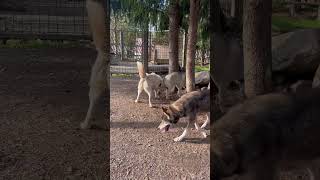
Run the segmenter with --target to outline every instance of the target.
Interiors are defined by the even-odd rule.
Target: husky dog
[[[151,99],[153,96],[153,92],[156,98],[158,98],[161,87],[161,85],[163,81],[162,77],[154,73],[149,74],[144,72],[146,71],[144,69],[142,63],[137,61],[137,65],[140,78],[140,80],[138,86],[138,94],[136,99],[135,102],[138,103],[139,101],[140,94],[141,94],[143,90],[148,94],[149,98],[149,107],[153,107],[152,102],[151,104]]]
[[[88,16],[90,28],[92,32],[93,40],[98,54],[95,62],[93,66],[91,71],[91,75],[89,84],[90,88],[89,93],[89,98],[90,102],[86,117],[84,121],[79,126],[83,129],[89,128],[89,123],[92,117],[93,112],[96,104],[101,96],[105,91],[108,86],[109,81],[108,80],[107,73],[108,57],[105,57],[105,46],[106,42],[105,35],[105,12],[101,1],[93,0],[86,0],[86,7],[88,12]]]
[[[207,135],[204,130],[205,126],[209,123],[210,115],[208,112],[210,111],[210,90],[206,89],[205,90],[199,91],[195,91],[185,94],[179,99],[169,106],[168,108],[162,107],[163,112],[165,116],[158,128],[163,132],[167,132],[172,124],[176,124],[179,120],[179,119],[183,117],[188,117],[187,122],[188,122],[186,127],[182,134],[178,137],[173,140],[177,142],[178,142],[183,140],[186,135],[187,135],[189,126],[190,123],[194,123],[195,127],[206,139]],[[199,127],[196,121],[196,117],[198,112],[207,112],[207,119],[205,123],[199,128]]]
[[[320,91],[315,89],[309,89],[301,93],[287,93],[262,95],[245,101],[241,104],[237,105],[232,108],[221,118],[215,122],[211,132],[211,163],[213,167],[211,172],[214,180],[219,180],[236,175],[243,180],[273,180],[277,179],[279,167],[289,167],[292,165],[304,166],[310,160],[320,157],[320,138],[319,134],[320,128]],[[315,177],[309,168],[308,171],[314,179],[319,179],[320,177]]]
[[[166,99],[169,99],[169,97],[174,91],[176,87],[178,90],[178,96],[180,97],[182,94],[182,88],[185,88],[186,84],[186,76],[185,72],[174,72],[165,76],[163,82],[164,80],[164,85],[166,88]]]

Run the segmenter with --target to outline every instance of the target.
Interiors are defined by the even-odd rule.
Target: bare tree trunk
[[[115,46],[115,53],[118,57],[119,53],[119,45],[118,30],[118,19],[116,14],[114,12],[114,34],[115,42],[114,40]]]
[[[245,93],[248,98],[253,97],[257,95],[263,94],[271,90],[271,24],[271,19],[272,1],[258,0],[244,0],[244,16],[243,39],[244,67]]]
[[[200,4],[200,0],[190,0],[190,12],[189,21],[188,36],[189,34],[188,42],[187,46],[188,46],[187,56],[186,65],[186,88],[187,92],[192,92],[195,88],[195,58],[196,48],[197,36],[197,32],[199,16]]]
[[[317,19],[318,20],[320,21],[320,6],[318,6]]]
[[[186,32],[184,32],[183,45],[183,55],[182,62],[182,66],[185,71],[186,68],[186,63],[187,49],[188,35],[188,33]]]
[[[296,8],[295,4],[290,4],[289,7],[289,15],[292,17],[296,17]]]
[[[169,73],[175,72],[179,71],[179,20],[180,16],[179,11],[179,0],[170,0],[169,15]]]
[[[231,12],[230,13],[231,17],[235,17],[236,15],[236,1],[238,0],[231,0]]]
[[[243,18],[243,0],[235,0],[235,16],[236,20],[238,23],[238,27],[241,27],[242,30]]]
[[[146,72],[148,72],[148,47],[149,31],[148,25],[144,25],[147,27],[144,27],[142,42],[142,47],[143,45],[142,49],[143,53],[142,54],[143,63],[145,71]]]
[[[201,49],[200,51],[201,55],[201,66],[204,66],[205,64],[205,49]]]

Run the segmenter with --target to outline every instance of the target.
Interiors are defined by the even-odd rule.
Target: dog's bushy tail
[[[91,0],[87,0],[86,3],[86,7],[88,12],[88,16],[91,34],[92,34],[94,43],[98,51],[103,49],[106,41],[105,36],[106,32],[105,23],[104,16],[105,18],[105,12],[102,4],[98,1]]]
[[[137,65],[138,71],[140,78],[145,78],[146,76],[145,70],[142,63],[138,61],[137,60]]]

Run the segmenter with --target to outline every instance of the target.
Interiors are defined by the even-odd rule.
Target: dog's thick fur
[[[169,99],[171,94],[174,92],[175,88],[179,89],[178,90],[178,96],[181,96],[182,94],[182,88],[185,88],[186,84],[186,76],[185,72],[174,72],[165,76],[163,81],[166,88],[166,99]]]
[[[221,118],[214,124],[211,133],[211,152],[212,176],[214,180],[218,180],[235,175],[238,175],[243,180],[273,180],[277,179],[279,167],[291,165],[295,163],[301,164],[320,155],[320,138],[319,134],[320,130],[320,90],[308,89],[302,93],[288,94],[269,94],[250,99],[232,108]]]
[[[107,72],[107,66],[108,60],[106,56],[105,49],[106,40],[105,37],[106,32],[105,31],[105,22],[104,17],[106,17],[105,12],[103,6],[100,1],[94,0],[86,0],[86,6],[88,13],[88,17],[91,31],[92,31],[93,40],[98,54],[95,62],[93,66],[91,71],[91,75],[89,83],[90,88],[89,93],[89,98],[90,102],[86,117],[84,121],[79,125],[83,129],[89,128],[89,124],[93,114],[95,106],[101,96],[105,91],[108,85]]]
[[[183,132],[180,136],[174,139],[174,141],[181,141],[184,139],[188,132],[189,126],[190,123],[194,123],[195,126],[198,131],[205,137],[207,137],[207,135],[204,131],[205,126],[209,123],[209,119],[210,103],[210,90],[206,89],[205,90],[199,91],[195,91],[185,94],[179,99],[170,105],[169,106],[168,108],[162,107],[163,112],[165,116],[164,120],[161,123],[158,128],[163,131],[168,131],[168,130],[172,124],[176,124],[179,120],[179,119],[183,117],[187,117],[187,126]],[[197,114],[201,112],[207,112],[207,119],[205,123],[199,128],[199,127],[196,121]]]
[[[162,85],[161,85],[163,81],[162,77],[154,73],[149,74],[145,72],[145,71],[141,62],[137,62],[137,66],[140,78],[140,80],[138,86],[138,94],[136,99],[135,102],[138,103],[139,101],[140,94],[141,94],[143,90],[148,94],[149,98],[149,107],[153,107],[151,100],[153,96],[153,92],[154,93],[156,98],[158,98],[160,90]]]

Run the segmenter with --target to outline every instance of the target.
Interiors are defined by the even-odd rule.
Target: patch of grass
[[[210,65],[205,66],[201,66],[197,65],[195,66],[195,70],[196,72],[205,71],[209,71],[210,69]]]
[[[273,16],[272,19],[272,30],[284,33],[285,32],[289,32],[298,29],[316,28],[320,28],[320,21],[316,20],[302,19],[288,17],[282,16]]]
[[[116,77],[125,78],[131,77],[134,75],[130,74],[112,74],[112,77]]]
[[[0,44],[0,48],[47,48],[49,47],[60,48],[79,47],[81,43],[69,41],[60,41],[40,40],[7,40],[6,44]]]

